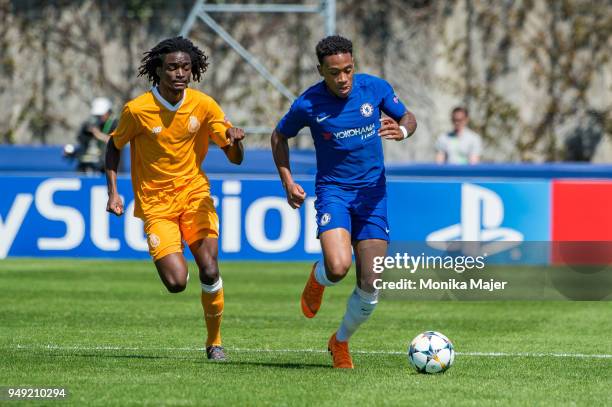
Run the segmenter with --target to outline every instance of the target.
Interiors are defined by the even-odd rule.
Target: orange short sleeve
[[[208,124],[210,136],[214,143],[221,147],[229,146],[229,141],[226,137],[226,130],[232,127],[231,123],[227,119],[220,106],[211,97],[208,102],[208,107],[207,116],[205,120]]]
[[[130,110],[129,106],[126,104],[123,109],[117,127],[110,135],[113,139],[116,148],[121,149],[137,135],[139,130],[139,123]]]

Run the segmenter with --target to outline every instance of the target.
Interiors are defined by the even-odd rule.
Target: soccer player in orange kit
[[[190,80],[199,81],[208,66],[207,56],[188,39],[181,37],[165,39],[146,53],[139,68],[139,76],[146,76],[153,85],[150,90],[125,104],[116,130],[112,133],[107,146],[106,159],[106,172],[108,191],[107,211],[119,216],[125,212],[116,183],[121,148],[129,142],[131,146],[131,175],[135,201],[134,215],[143,220],[150,253],[163,283],[170,292],[177,293],[185,289],[188,278],[187,264],[183,254],[183,239],[187,244],[197,263],[202,290],[201,298],[207,330],[206,351],[209,360],[225,360],[225,354],[221,342],[220,328],[224,305],[223,289],[217,262],[219,223],[210,193],[210,183],[201,168],[210,140],[222,148],[231,163],[241,164],[244,154],[242,143],[245,135],[243,130],[232,126],[217,103],[210,96],[188,87]]]

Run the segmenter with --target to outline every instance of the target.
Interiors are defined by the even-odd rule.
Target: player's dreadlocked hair
[[[205,53],[192,43],[189,39],[178,36],[179,37],[170,38],[162,41],[149,51],[144,53],[145,55],[141,62],[138,76],[145,76],[155,85],[159,85],[160,79],[156,72],[156,68],[162,66],[164,55],[175,52],[184,52],[190,55],[193,81],[199,81],[201,78],[201,74],[205,72],[208,66],[208,58]]]
[[[323,38],[316,46],[316,52],[319,63],[323,63],[323,58],[327,56],[345,53],[350,53],[352,56],[352,42],[344,37],[338,35],[334,35]]]

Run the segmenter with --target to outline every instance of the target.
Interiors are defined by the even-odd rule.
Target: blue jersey
[[[390,84],[384,80],[367,74],[355,74],[353,78],[353,86],[348,98],[339,98],[330,92],[323,81],[312,86],[296,99],[287,113],[280,121],[276,131],[286,137],[294,137],[304,127],[309,127],[314,140],[317,162],[317,170],[316,183],[317,189],[328,185],[348,189],[385,185],[384,159],[381,137],[377,134],[380,127],[381,111],[397,121],[407,112],[406,108],[396,95]]]

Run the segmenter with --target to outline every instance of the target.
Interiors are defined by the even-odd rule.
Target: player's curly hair
[[[206,70],[208,66],[208,56],[188,39],[181,36],[177,37],[169,38],[162,41],[149,51],[145,53],[138,70],[138,76],[146,76],[153,85],[158,85],[160,81],[160,77],[156,74],[156,69],[162,66],[164,55],[175,52],[184,52],[190,55],[193,81],[200,81],[202,75]]]
[[[327,56],[345,53],[349,53],[352,55],[353,48],[351,41],[341,36],[337,35],[333,35],[324,38],[317,44],[315,49],[319,63],[323,63],[323,58]]]

